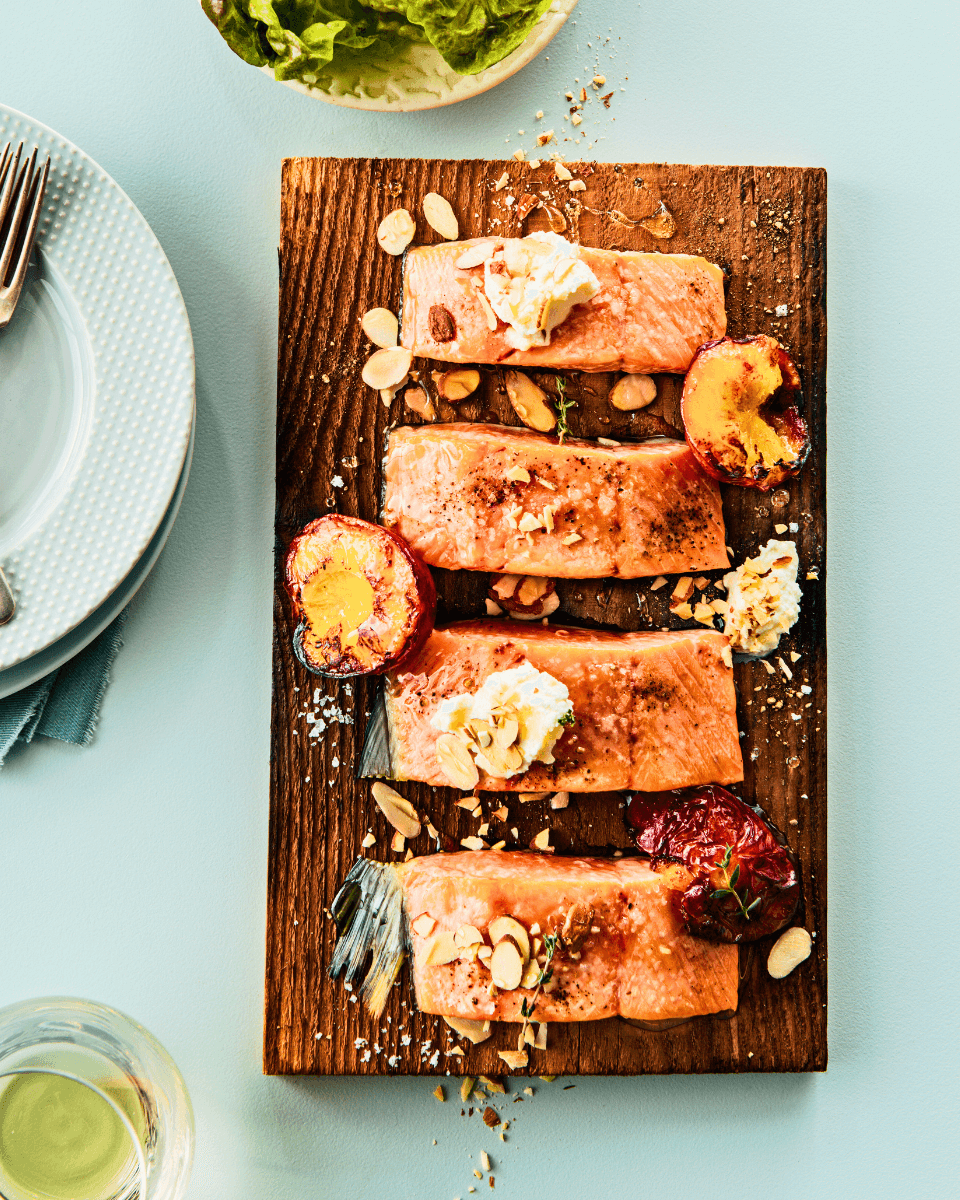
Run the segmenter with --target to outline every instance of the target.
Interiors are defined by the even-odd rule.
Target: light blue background
[[[84,751],[48,743],[12,757],[0,775],[0,875],[4,896],[0,1004],[50,992],[91,996],[129,1011],[161,1037],[183,1069],[197,1109],[198,1149],[191,1195],[206,1200],[467,1196],[472,1160],[485,1145],[496,1158],[497,1197],[956,1197],[958,1014],[956,818],[958,532],[958,424],[957,7],[948,0],[904,4],[817,0],[796,3],[586,0],[544,57],[491,94],[437,113],[390,117],[339,110],[282,88],[232,57],[192,0],[0,0],[0,98],[72,138],[120,182],[153,227],[173,264],[189,309],[197,349],[198,431],[193,472],[181,515],[160,563],[135,603],[95,746]],[[596,156],[612,160],[818,165],[829,170],[831,1068],[826,1076],[605,1079],[537,1088],[503,1146],[453,1104],[437,1105],[428,1080],[269,1080],[259,1076],[266,855],[279,167],[283,155],[502,156],[539,107],[561,113],[558,92],[593,73],[595,34],[620,37],[604,68],[618,90]]]

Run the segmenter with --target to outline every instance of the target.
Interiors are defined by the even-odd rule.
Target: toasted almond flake
[[[527,1067],[529,1059],[527,1051],[498,1051],[498,1056],[511,1070],[522,1069]]]
[[[765,659],[760,659],[763,665],[768,674],[772,675],[775,674],[775,670],[772,664]]]
[[[603,437],[598,437],[597,440],[598,444],[609,447],[620,447],[622,443],[614,439]]]
[[[501,718],[494,736],[494,742],[499,749],[507,749],[513,745],[519,735],[519,722],[515,717]]]
[[[456,260],[455,265],[458,269],[465,270],[481,265],[493,255],[497,243],[491,239],[487,239],[470,246]]]
[[[363,839],[361,844],[363,848],[369,848],[376,844],[376,837],[372,832],[368,832]]]
[[[701,576],[694,579],[694,584],[697,589],[702,591],[708,587],[711,582],[709,578]]]
[[[464,797],[455,801],[455,806],[472,812],[475,806],[474,798],[471,796]]]
[[[570,191],[575,193],[580,192],[584,192],[586,189],[586,183],[581,180],[573,180],[568,185]]]
[[[527,803],[544,799],[551,794],[548,792],[518,792],[518,798],[521,803]]]
[[[418,837],[421,831],[421,822],[416,809],[402,796],[383,782],[378,781],[372,784],[371,791],[374,799],[383,814],[389,822],[403,837],[411,839]]]
[[[461,1080],[460,1094],[462,1102],[466,1102],[475,1085],[475,1078],[466,1076]],[[444,1018],[450,1024],[449,1018]]]
[[[500,1123],[500,1118],[495,1109],[487,1107],[483,1112],[482,1117],[485,1125],[490,1128],[496,1128]]]
[[[418,936],[427,937],[435,931],[437,924],[437,920],[427,913],[421,913],[411,924],[411,928]]]
[[[714,612],[712,606],[708,604],[698,602],[693,610],[693,619],[702,624],[712,627],[713,625]]]
[[[528,1024],[523,1024],[518,1040],[518,1049],[523,1049],[525,1045],[534,1045],[535,1037],[533,1028]]]
[[[499,192],[509,184],[509,173],[505,170],[496,182],[495,185],[495,191]]]
[[[525,151],[521,148],[514,151],[513,156],[518,162],[523,162],[525,159]]]
[[[411,410],[427,421],[432,421],[436,419],[436,411],[431,400],[423,387],[418,385],[407,389],[404,393],[404,402]]]
[[[568,181],[573,178],[572,174],[562,163],[558,162],[555,165],[555,174],[558,179],[564,181]]]
[[[468,850],[479,851],[487,848],[486,844],[480,837],[470,835],[460,840],[461,846]]]
[[[448,1056],[464,1057],[464,1051],[459,1047],[454,1047],[444,1052]]]
[[[536,1035],[534,1045],[537,1050],[547,1050],[547,1023],[538,1023],[536,1030]]]
[[[659,576],[650,584],[650,590],[655,591],[660,589],[668,582],[666,578],[667,577]]]
[[[456,944],[462,948],[477,944],[482,944],[484,940],[483,935],[475,926],[465,924],[460,926],[454,935]]]
[[[401,208],[386,215],[378,226],[377,239],[381,247],[388,253],[395,256],[402,254],[414,237],[416,230],[415,222],[408,210]]]
[[[530,377],[518,371],[508,370],[503,377],[507,394],[513,408],[524,424],[540,432],[549,432],[556,426],[556,418],[546,401],[546,395]]]
[[[716,599],[710,602],[713,611],[721,615],[725,615],[728,608],[728,602],[723,599]]]
[[[506,471],[505,478],[511,482],[531,482],[531,477],[529,471],[525,468],[519,465],[514,465]]]
[[[481,962],[487,963],[492,955],[493,948],[484,944],[478,951],[478,956]]]
[[[492,816],[499,821],[504,822],[509,818],[509,809],[505,806],[502,805],[491,812],[491,817]]]
[[[432,823],[427,823],[427,832],[429,837],[435,839],[438,837],[438,832]]]
[[[424,216],[430,226],[446,240],[455,241],[459,236],[459,226],[457,218],[450,203],[441,195],[431,191],[424,196],[422,206]]]
[[[541,164],[541,160],[538,158],[530,159],[528,164],[530,168],[537,169]]]
[[[670,604],[670,609],[675,615],[681,619],[686,620],[692,619],[693,615],[693,610],[688,602]]]
[[[520,986],[524,968],[524,961],[520,950],[513,938],[505,937],[497,942],[489,962],[489,966],[493,982],[502,990],[513,990]]]
[[[802,654],[791,650],[790,655],[791,662],[795,663],[800,660]]]
[[[394,398],[399,390],[399,386],[394,388],[380,389],[379,394],[384,407],[389,409]],[[406,379],[401,381],[401,385],[406,382]]]
[[[538,833],[533,839],[532,844],[532,848],[542,850],[549,848],[550,829],[548,828]]]
[[[793,676],[793,673],[782,657],[778,656],[777,661],[784,675],[788,680],[792,680]]]
[[[582,540],[582,535],[575,532],[571,532],[563,537],[561,541],[563,545],[572,545]]]
[[[489,823],[485,822],[480,825],[477,831],[478,835],[482,837],[486,837],[489,833]]]
[[[453,785],[464,791],[471,791],[479,781],[479,772],[473,759],[466,748],[457,738],[450,734],[442,734],[437,741],[436,753],[438,765],[445,776]]]
[[[788,531],[788,525],[783,523],[777,523],[774,527],[776,534],[782,534]]]
[[[429,966],[448,964],[459,958],[460,949],[455,942],[453,933],[449,931],[443,931],[433,935],[427,944],[424,959],[424,965]]]
[[[477,290],[476,294],[479,302],[484,313],[487,324],[490,331],[496,331],[498,323],[497,318],[486,296],[483,291]]]
[[[373,388],[381,391],[399,387],[408,374],[412,363],[412,352],[407,348],[396,346],[378,350],[365,362],[361,375],[363,382]]]
[[[792,927],[782,934],[771,949],[767,961],[767,970],[774,979],[783,979],[811,955],[812,943],[811,936],[807,930],[801,927]]]
[[[476,391],[480,381],[480,373],[475,369],[456,369],[444,373],[439,377],[438,390],[441,396],[450,403],[456,403],[465,399]]]
[[[479,804],[474,807],[471,814],[475,817],[480,817],[482,810]]]
[[[491,849],[496,851],[503,850],[506,845],[506,840],[500,840],[492,844]]]
[[[447,1099],[446,1098],[442,1085],[438,1085],[434,1090],[433,1094],[438,1101],[443,1102]]]
[[[520,531],[526,533],[542,528],[542,521],[535,514],[529,513],[524,513],[521,518],[519,524]]]
[[[689,600],[693,593],[694,589],[692,577],[686,576],[682,576],[678,581],[671,594],[673,601],[682,602]]]
[[[568,807],[571,794],[567,791],[560,791],[551,797],[550,806],[552,810],[561,810]]]
[[[397,316],[388,309],[381,307],[371,309],[365,313],[361,321],[361,327],[365,335],[376,345],[383,348],[395,347],[398,341],[399,325]]]
[[[502,615],[503,609],[490,598],[485,598],[486,615],[491,616]]]
[[[530,957],[530,942],[528,933],[522,924],[513,917],[504,915],[496,918],[488,925],[488,934],[491,942],[494,946],[505,938],[509,938],[516,944],[525,965]]]

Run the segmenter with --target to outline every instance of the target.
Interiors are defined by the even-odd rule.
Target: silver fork
[[[37,148],[21,168],[22,141],[14,152],[9,142],[0,157],[0,329],[6,326],[12,317],[21,292],[37,231],[50,165],[49,155],[41,169],[37,169]],[[5,624],[15,615],[16,601],[0,568],[0,626]]]

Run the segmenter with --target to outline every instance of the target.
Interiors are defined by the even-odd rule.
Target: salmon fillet
[[[474,282],[483,282],[483,266],[462,270],[454,265],[466,248],[486,239],[409,248],[404,261],[401,344],[418,356],[456,363],[498,363],[594,371],[685,372],[701,344],[724,335],[726,328],[722,269],[695,255],[625,252],[579,247],[579,256],[598,278],[600,289],[588,302],[575,306],[568,318],[553,330],[549,345],[521,351],[511,348],[504,335],[508,327],[501,319],[491,331]],[[431,330],[430,308],[442,305],[453,319],[456,334],[451,341],[438,341]],[[495,239],[498,245],[519,239]]]
[[[738,953],[735,945],[711,943],[685,934],[662,878],[637,859],[554,858],[530,853],[489,851],[431,855],[397,865],[409,925],[424,913],[438,923],[426,937],[410,927],[414,984],[419,1008],[425,1012],[468,1019],[522,1021],[521,1002],[532,999],[532,987],[490,991],[491,973],[481,962],[462,958],[438,966],[425,963],[434,934],[470,924],[486,936],[492,919],[509,914],[528,930],[537,925],[543,933],[562,930],[572,908],[585,920],[587,932],[575,959],[561,946],[552,961],[552,981],[536,1000],[534,1021],[583,1021],[618,1016],[642,1020],[679,1019],[737,1009]]]
[[[493,425],[455,423],[397,428],[390,432],[384,464],[383,525],[401,535],[431,566],[567,578],[618,576],[628,578],[729,567],[719,485],[702,471],[686,443],[662,438],[610,447],[579,439],[556,440],[529,430]],[[540,519],[540,527],[526,533],[522,527],[525,513]]]
[[[714,630],[620,633],[502,621],[466,621],[433,631],[417,658],[398,673],[387,676],[384,694],[388,733],[391,777],[448,786],[436,758],[437,731],[430,722],[441,702],[452,695],[476,691],[487,676],[527,662],[567,685],[575,721],[554,746],[554,764],[535,762],[526,772],[505,780],[481,772],[479,788],[491,791],[558,791],[589,792],[626,789],[656,791],[709,783],[732,783],[743,779],[731,658],[727,638]]]

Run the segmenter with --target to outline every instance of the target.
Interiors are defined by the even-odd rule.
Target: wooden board
[[[735,665],[746,778],[738,793],[763,804],[802,858],[806,927],[816,934],[814,955],[785,981],[775,983],[764,970],[770,940],[741,950],[740,1008],[732,1019],[701,1019],[668,1031],[648,1032],[615,1020],[550,1027],[549,1049],[532,1055],[530,1074],[823,1070],[827,1059],[826,968],[825,315],[826,177],[819,169],[597,164],[574,168],[587,190],[573,194],[548,165],[474,161],[295,159],[283,166],[278,376],[276,562],[264,1068],[267,1073],[499,1073],[498,1048],[515,1048],[516,1027],[506,1026],[461,1058],[446,1053],[456,1042],[439,1018],[417,1014],[406,973],[379,1021],[326,973],[335,935],[326,911],[370,828],[379,840],[371,855],[391,860],[390,831],[370,798],[370,784],[353,776],[374,691],[370,680],[341,684],[308,674],[292,655],[293,616],[280,581],[286,545],[307,521],[334,510],[376,521],[380,494],[380,456],[388,424],[419,422],[398,397],[388,410],[359,378],[371,348],[358,327],[363,312],[376,305],[398,310],[402,263],[379,250],[375,234],[381,217],[400,205],[419,215],[421,197],[432,189],[449,198],[460,218],[461,236],[528,233],[563,215],[568,236],[598,247],[701,253],[729,270],[729,332],[737,337],[764,331],[782,339],[800,368],[815,450],[799,478],[770,494],[724,488],[728,541],[738,563],[786,525],[798,544],[804,596],[800,621],[780,647],[793,679],[756,661]],[[614,376],[571,374],[567,391],[578,401],[570,422],[573,434],[629,438],[679,430],[680,377],[660,376],[658,400],[635,415],[614,410],[606,400]],[[560,582],[561,620],[633,629],[683,625],[666,611],[670,586],[651,593],[648,581]],[[542,804],[509,805],[523,845],[550,820],[558,849],[605,854],[630,846],[616,797],[579,795],[562,813],[544,813]],[[401,789],[454,847],[480,823],[453,803],[460,793],[405,783]],[[438,571],[439,621],[482,614],[487,575]],[[438,418],[516,422],[495,368],[485,368],[480,392],[457,409],[442,403]],[[676,219],[676,234],[664,241],[625,221],[653,215],[662,201]],[[413,848],[418,855],[433,849],[425,832]],[[419,238],[439,241],[420,216]],[[497,192],[494,185],[505,169],[511,184]],[[552,387],[552,373],[532,373]],[[519,217],[537,199],[544,206]]]

